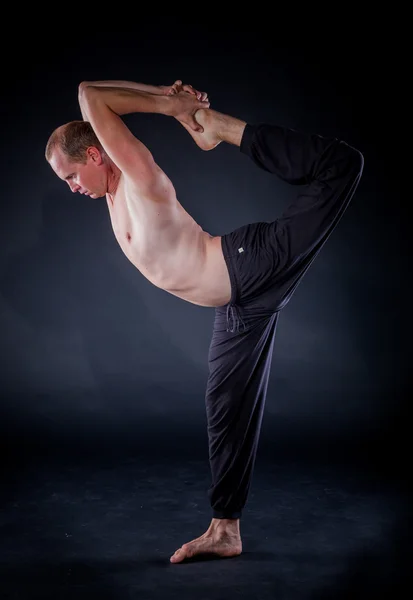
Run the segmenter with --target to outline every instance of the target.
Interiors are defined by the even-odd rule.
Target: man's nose
[[[70,184],[71,191],[74,193],[78,191],[79,191],[80,187],[79,185],[75,184]]]

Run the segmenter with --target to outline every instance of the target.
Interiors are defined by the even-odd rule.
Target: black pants
[[[214,518],[240,518],[248,497],[256,455],[270,371],[276,326],[280,310],[285,307],[303,276],[340,220],[358,185],[363,169],[364,160],[361,153],[342,141],[313,134],[309,135],[279,126],[265,124],[253,125],[247,123],[239,150],[251,158],[260,168],[275,174],[283,180],[302,187],[295,200],[278,219],[272,222],[259,222],[246,225],[222,236],[222,247],[231,280],[232,294],[230,302],[226,305],[215,309],[214,329],[209,351],[209,371],[206,394],[209,453],[212,481],[208,494]]]

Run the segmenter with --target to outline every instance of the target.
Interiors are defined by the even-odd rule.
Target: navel
[[[128,231],[126,234],[126,236],[128,241],[132,240],[131,239],[131,235]]]

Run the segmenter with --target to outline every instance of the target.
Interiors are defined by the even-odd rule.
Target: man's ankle
[[[216,134],[220,141],[223,141],[231,145],[240,146],[243,134],[246,124],[246,122],[237,118],[221,113],[217,113],[215,125]]]
[[[213,518],[210,525],[210,529],[216,531],[225,531],[230,532],[239,533],[239,519],[221,519]]]

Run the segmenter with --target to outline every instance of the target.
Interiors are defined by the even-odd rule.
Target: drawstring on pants
[[[242,324],[244,332],[247,329],[244,322],[236,305],[229,303],[227,307],[227,327],[226,332],[235,332],[240,333],[240,324]],[[230,323],[232,319],[233,325],[232,329]]]

